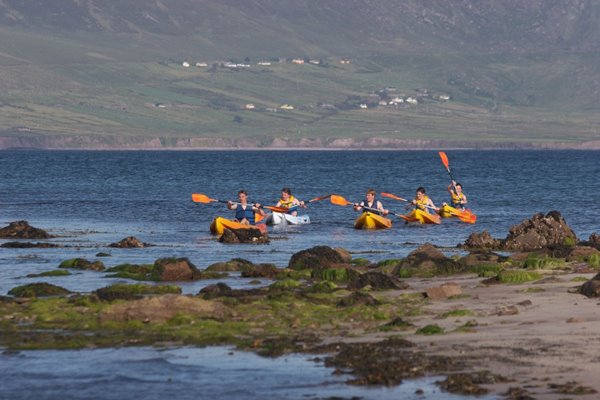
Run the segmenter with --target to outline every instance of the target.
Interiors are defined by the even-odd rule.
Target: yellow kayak
[[[222,235],[225,229],[251,229],[249,228],[259,229],[262,233],[266,233],[267,229],[265,224],[260,223],[255,225],[248,225],[221,217],[216,217],[213,221],[210,226],[210,233],[217,235]]]
[[[438,213],[441,217],[446,218],[456,217],[463,222],[472,224],[476,222],[477,216],[467,209],[463,210],[458,209],[445,204],[439,209]]]
[[[441,217],[436,214],[430,214],[425,211],[419,209],[415,209],[409,214],[401,217],[408,222],[417,222],[423,224],[441,224]]]
[[[354,226],[357,229],[384,229],[391,228],[392,224],[391,220],[380,215],[369,212],[363,212],[356,220]]]

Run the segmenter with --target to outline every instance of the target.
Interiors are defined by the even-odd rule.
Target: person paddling
[[[281,197],[276,205],[278,207],[289,209],[293,207],[305,207],[304,202],[299,200],[292,195],[290,188],[285,187],[281,191]],[[295,209],[287,213],[297,217],[297,212]]]
[[[435,206],[432,200],[426,195],[426,191],[424,187],[419,187],[416,191],[416,198],[410,202],[417,208],[430,214],[434,214],[439,208]]]
[[[464,210],[467,203],[467,199],[466,195],[462,192],[462,185],[452,180],[452,182],[447,189],[450,194],[451,198],[451,203],[452,207],[462,210]]]
[[[375,199],[376,193],[374,189],[368,189],[365,196],[365,200],[358,204],[354,204],[354,210],[357,211],[369,212],[384,216],[388,214],[390,210],[384,209],[384,208],[381,202]]]
[[[231,210],[235,210],[235,220],[241,223],[248,225],[255,225],[255,213],[262,215],[266,215],[260,204],[257,203],[253,204],[249,204],[247,200],[248,196],[247,192],[244,190],[240,190],[238,193],[238,202],[236,203],[229,201],[227,203],[227,207]]]

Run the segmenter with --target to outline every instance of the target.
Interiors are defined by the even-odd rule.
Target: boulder
[[[328,246],[316,246],[309,249],[303,250],[292,255],[288,265],[289,268],[298,270],[305,269],[320,269],[333,267],[348,264],[347,257],[343,256],[341,251],[332,248]]]
[[[135,321],[141,321],[147,323],[163,323],[174,317],[184,315],[194,318],[209,318],[218,320],[222,320],[231,313],[223,304],[202,299],[172,294],[166,294],[166,295],[130,301],[125,303],[118,303],[105,308],[100,314],[100,322],[103,323],[110,321],[122,322]]]
[[[223,234],[219,237],[219,242],[223,243],[234,244],[244,243],[253,244],[268,244],[270,241],[267,235],[262,233],[259,229],[253,228],[245,228],[243,229],[225,229]]]
[[[577,245],[578,246],[573,247],[570,251],[566,257],[566,262],[577,261],[581,261],[588,260],[592,257],[600,257],[600,251],[594,247],[585,246],[581,246]]]
[[[75,259],[64,260],[59,266],[59,268],[68,268],[73,269],[84,270],[103,271],[105,268],[103,262],[99,261],[91,262],[85,259],[81,258],[73,258]]]
[[[512,227],[509,232],[508,236],[502,241],[501,248],[505,250],[514,251],[529,251],[549,247],[555,247],[565,246],[570,244],[574,245],[578,240],[573,230],[567,225],[559,211],[552,211],[544,216],[543,213],[536,214],[530,219],[524,221],[520,224]]]
[[[600,235],[596,233],[592,233],[589,238],[587,242],[584,243],[587,245],[593,247],[599,250],[600,250]]]
[[[41,229],[30,226],[28,222],[24,220],[16,221],[9,223],[9,225],[5,227],[0,229],[0,238],[7,239],[13,239],[17,238],[22,239],[45,239],[53,237],[45,231]]]
[[[158,281],[188,281],[200,279],[201,273],[187,258],[163,258],[155,261],[154,266],[154,272],[158,279]]]
[[[154,285],[117,283],[106,287],[98,289],[95,292],[99,299],[104,301],[125,300],[130,300],[137,299],[152,295],[162,295],[170,293],[173,294],[181,294],[181,288],[177,286],[168,286],[162,285],[156,286]]]
[[[7,294],[17,297],[35,297],[58,296],[62,296],[71,293],[70,291],[62,287],[43,282],[38,283],[33,283],[15,287],[10,290]]]
[[[124,238],[120,241],[115,243],[109,244],[109,247],[118,248],[143,248],[149,246],[148,244],[142,242],[138,239],[132,236]]]
[[[492,237],[487,230],[482,231],[484,232],[479,233],[475,232],[470,235],[461,247],[472,249],[497,249],[501,246],[501,241]]]
[[[374,290],[404,289],[409,288],[409,285],[395,277],[379,272],[368,272],[359,275],[348,283],[347,289],[352,290],[357,290],[369,285]]]
[[[242,271],[247,268],[253,267],[254,265],[253,263],[247,260],[240,258],[235,258],[225,262],[220,262],[209,265],[204,271],[225,272],[238,271]]]
[[[279,272],[279,270],[276,265],[272,264],[261,264],[257,265],[253,264],[254,265],[244,267],[242,271],[241,276],[245,278],[265,278],[274,279]]]
[[[580,293],[590,298],[595,297],[600,297],[600,272],[591,279],[583,284],[579,290]]]
[[[471,251],[467,256],[460,258],[459,263],[468,267],[472,267],[484,265],[495,265],[509,260],[509,257],[500,255],[490,251],[483,250]]]
[[[461,295],[462,291],[459,285],[453,282],[449,282],[439,286],[428,288],[426,291],[426,296],[433,300],[443,300],[448,298],[448,297]]]
[[[426,243],[409,254],[392,272],[393,275],[410,276],[419,276],[428,277],[438,275],[447,275],[457,273],[466,272],[467,268],[455,261],[447,257],[430,243]]]

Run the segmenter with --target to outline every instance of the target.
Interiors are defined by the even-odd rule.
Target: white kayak
[[[307,215],[299,215],[295,216],[291,214],[275,212],[270,213],[272,214],[268,214],[264,221],[266,224],[273,225],[280,225],[284,224],[288,225],[293,225],[310,224],[310,217]]]

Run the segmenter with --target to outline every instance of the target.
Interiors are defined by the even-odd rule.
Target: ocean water
[[[188,257],[200,270],[213,263],[239,257],[255,262],[270,262],[284,268],[294,252],[321,244],[349,249],[355,257],[364,257],[374,261],[403,257],[426,241],[443,247],[446,255],[461,253],[455,246],[474,232],[488,231],[495,237],[504,238],[510,227],[539,212],[560,211],[581,240],[600,229],[600,151],[447,151],[453,176],[463,185],[473,211],[479,216],[475,226],[448,219],[438,226],[414,226],[397,219],[389,231],[360,231],[352,228],[357,214],[349,207],[334,206],[327,201],[314,203],[306,210],[313,222],[309,225],[270,230],[270,245],[224,245],[208,232],[209,224],[215,216],[232,216],[222,203],[196,204],[191,201],[191,193],[202,193],[221,200],[235,199],[238,189],[248,189],[252,201],[275,205],[282,187],[288,187],[303,201],[334,192],[351,201],[361,201],[369,188],[411,199],[417,187],[424,186],[436,205],[446,200],[449,177],[436,151],[275,151],[105,152],[59,151],[0,151],[0,227],[16,220],[23,220],[58,237],[47,241],[65,246],[51,249],[0,249],[0,295],[4,295],[14,286],[43,280],[80,292],[88,292],[123,279],[107,278],[103,272],[82,271],[66,277],[29,278],[25,275],[54,269],[65,259],[81,257],[96,261],[98,251],[112,254],[101,260],[109,267],[123,263],[151,263],[162,257]],[[23,399],[94,398],[123,398],[131,395],[155,400],[176,394],[178,398],[243,399],[357,397],[366,399],[389,398],[424,398],[414,393],[421,388],[427,398],[461,398],[442,393],[433,385],[434,378],[409,382],[395,388],[354,388],[343,383],[347,377],[333,376],[331,370],[305,356],[295,355],[273,360],[220,347],[203,349],[164,349],[142,348],[65,351],[29,351],[0,354],[1,398]],[[142,249],[112,249],[107,245],[130,235],[155,246]],[[194,294],[214,280],[180,284],[185,293]],[[248,287],[248,280],[234,274],[223,281],[233,287]],[[380,197],[386,208],[403,213],[404,203]]]
[[[0,249],[0,295],[15,286],[35,281],[50,281],[74,291],[87,292],[117,281],[97,272],[75,272],[73,276],[48,278],[25,278],[27,274],[38,273],[54,269],[64,260],[78,256],[95,261],[97,252],[107,252],[112,255],[101,260],[109,267],[123,263],[151,263],[162,257],[187,257],[201,270],[213,263],[239,257],[255,262],[269,262],[285,268],[293,253],[319,244],[346,248],[356,256],[375,261],[403,257],[426,241],[446,248],[448,256],[460,252],[455,248],[473,232],[489,231],[494,237],[505,238],[510,227],[539,212],[560,211],[579,237],[586,240],[592,232],[600,231],[600,151],[447,151],[453,176],[462,183],[471,208],[478,216],[477,224],[469,225],[450,219],[437,226],[407,225],[397,217],[391,230],[365,231],[352,229],[357,214],[350,206],[342,207],[325,200],[311,204],[305,211],[311,216],[311,224],[270,230],[271,245],[227,245],[219,243],[209,232],[209,224],[215,216],[233,217],[223,203],[198,204],[191,201],[191,193],[201,193],[220,200],[237,199],[237,190],[244,188],[249,192],[251,201],[275,205],[283,187],[289,187],[298,198],[305,200],[331,193],[338,194],[353,202],[360,202],[369,188],[411,199],[419,186],[424,186],[436,205],[448,200],[449,177],[436,151],[194,151],[186,152],[0,151],[0,227],[16,220],[24,220],[59,237],[48,241],[65,246],[53,249]],[[142,249],[114,249],[107,246],[128,236],[134,236],[155,246]],[[400,213],[405,212],[405,202],[379,197],[385,207]],[[194,293],[213,281],[201,281],[182,285],[184,293]],[[225,282],[234,287],[245,287],[248,281],[234,275]]]

